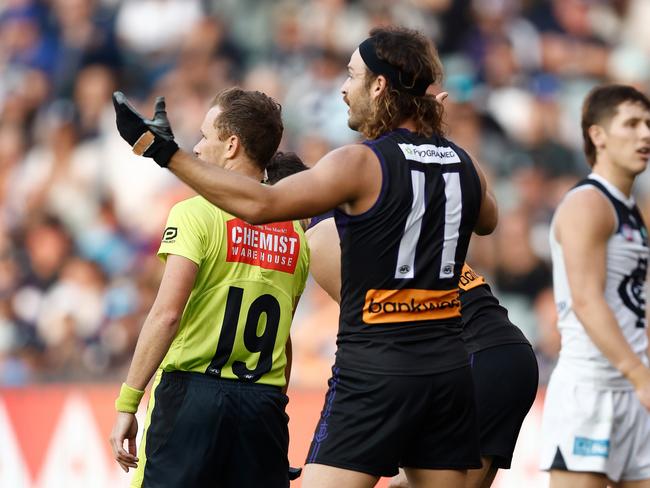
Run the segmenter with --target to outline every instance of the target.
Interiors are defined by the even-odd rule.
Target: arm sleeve
[[[200,266],[202,261],[206,254],[209,241],[209,223],[212,219],[208,213],[207,208],[190,199],[179,203],[174,206],[169,215],[157,255],[165,262],[168,254],[178,255],[187,258]]]

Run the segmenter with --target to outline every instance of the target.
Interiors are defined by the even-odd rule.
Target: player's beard
[[[364,125],[368,123],[374,112],[371,97],[366,93],[362,93],[353,103],[351,99],[349,104],[350,110],[348,121],[348,126],[353,130],[363,132]]]

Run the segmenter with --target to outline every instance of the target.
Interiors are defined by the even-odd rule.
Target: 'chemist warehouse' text
[[[236,218],[227,222],[228,242],[228,249],[227,262],[240,262],[293,274],[295,269],[300,250],[299,237],[293,226],[293,222],[286,222],[254,226]]]

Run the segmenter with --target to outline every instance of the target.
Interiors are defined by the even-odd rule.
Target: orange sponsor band
[[[461,273],[459,281],[459,288],[465,291],[469,291],[469,290],[481,285],[486,284],[484,277],[476,272],[468,265],[464,263]]]
[[[363,312],[363,322],[369,324],[427,321],[460,317],[460,305],[458,289],[437,291],[420,289],[380,290],[372,289],[367,291]]]

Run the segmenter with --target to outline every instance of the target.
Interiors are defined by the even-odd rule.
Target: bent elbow
[[[477,223],[474,229],[474,233],[478,235],[483,236],[491,234],[496,228],[498,222],[498,218],[495,214],[492,218],[488,219],[484,219],[484,221],[477,222]]]
[[[173,310],[159,312],[156,316],[156,321],[162,333],[168,333],[174,335],[177,331],[183,314]]]
[[[487,191],[484,199],[481,204],[478,219],[475,226],[474,231],[477,235],[487,235],[492,233],[495,229],[497,225],[499,216],[498,207],[495,199],[491,192]]]
[[[496,227],[496,220],[495,222],[488,225],[477,225],[474,229],[474,233],[480,236],[483,236],[491,234],[495,229]]]
[[[576,315],[580,316],[588,309],[592,306],[594,300],[590,300],[588,296],[582,293],[572,294],[571,300],[572,302],[572,307]]]

